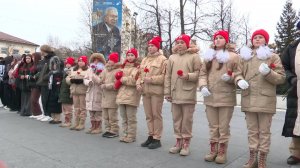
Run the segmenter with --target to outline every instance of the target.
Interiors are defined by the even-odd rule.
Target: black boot
[[[290,156],[287,160],[287,164],[291,165],[295,165],[299,163],[300,163],[300,158],[297,158],[293,156]]]
[[[145,142],[140,145],[143,147],[148,147],[148,145],[152,143],[153,139],[153,136],[148,136],[148,138]]]
[[[151,144],[148,145],[148,148],[151,149],[155,149],[161,147],[161,143],[160,140],[153,139],[153,142],[152,140]]]

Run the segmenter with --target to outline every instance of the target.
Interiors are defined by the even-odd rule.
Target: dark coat
[[[61,85],[59,97],[59,102],[61,102],[63,104],[73,104],[73,100],[70,96],[70,85],[67,84],[66,81],[67,74],[65,73],[64,72],[63,79]]]
[[[97,52],[99,52],[101,53],[107,58],[110,53],[113,52],[118,52],[120,56],[121,50],[121,38],[119,29],[115,26],[112,28],[110,32],[108,30],[104,22],[101,22],[93,27],[93,31],[95,35],[96,48]]]
[[[41,69],[37,75],[36,74],[37,80],[36,84],[39,86],[47,86],[48,84],[49,79],[49,75],[48,75],[50,71],[49,68],[50,59],[54,56],[54,52],[53,54],[48,54],[44,59],[39,62],[39,68],[41,68]]]
[[[297,77],[295,71],[295,57],[297,45],[299,44],[300,40],[300,39],[292,43],[285,49],[283,54],[282,57],[282,63],[285,69],[286,74],[286,78],[290,88],[287,97],[287,108],[285,118],[285,122],[283,127],[282,136],[289,137],[297,137],[293,135],[293,131],[295,124],[295,123],[297,116],[297,99],[298,101],[297,92],[297,83],[296,81],[293,85],[292,80],[293,78]]]
[[[48,87],[49,91],[46,108],[48,112],[53,113],[61,113],[61,104],[59,101],[59,97],[61,84],[63,79],[63,73],[62,68],[64,67],[60,65],[62,65],[62,61],[56,56],[55,56],[51,58],[49,64],[49,69],[50,71],[48,75],[49,76],[49,80]],[[52,69],[52,65],[53,65],[56,64],[57,68],[56,70]]]

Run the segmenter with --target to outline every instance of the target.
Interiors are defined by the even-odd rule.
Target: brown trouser
[[[32,115],[37,116],[37,115],[41,115],[42,114],[39,102],[40,94],[41,96],[40,89],[38,88],[32,88],[31,91],[31,98],[30,96],[31,100],[30,99],[31,103],[30,101],[31,105],[31,109]]]
[[[69,122],[69,121],[72,122],[72,117],[73,105],[71,104],[62,104],[62,112],[65,116],[65,119],[66,117],[68,121],[67,122]]]
[[[270,129],[272,121],[272,116],[274,115],[269,113],[251,112],[245,112],[246,116],[246,120],[248,131],[248,138],[249,148],[257,151],[258,150],[265,153],[268,153],[271,142],[271,134]]]
[[[229,141],[230,135],[230,123],[232,116],[234,107],[215,107],[207,105],[206,106],[206,113],[209,124],[210,134],[210,142],[226,143]]]
[[[112,133],[117,134],[119,133],[118,116],[117,108],[104,108],[102,109],[103,111],[103,117],[105,126],[105,130],[108,132]]]
[[[149,95],[144,95],[143,98],[143,104],[146,117],[147,124],[148,128],[148,134],[149,136],[153,136],[154,139],[160,140],[163,128],[162,109],[164,97],[163,96]]]
[[[292,140],[290,144],[289,148],[291,155],[296,157],[299,158],[300,158],[300,138],[292,138]]]
[[[176,104],[172,103],[172,107],[171,107],[173,119],[173,126],[176,139],[177,138],[191,138],[192,136],[193,117],[193,116],[195,109],[195,104]]]
[[[121,118],[122,116],[122,126],[123,136],[136,139],[137,123],[136,115],[137,111],[137,107],[135,106],[127,105],[121,104],[123,105],[119,105],[120,113]]]
[[[73,103],[75,115],[76,118],[80,118],[81,120],[85,120],[86,118],[86,101],[85,99],[86,95],[73,95]]]
[[[90,121],[102,121],[102,111],[89,111],[90,115]]]

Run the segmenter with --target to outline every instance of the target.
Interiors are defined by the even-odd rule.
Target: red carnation
[[[77,70],[77,74],[80,74],[79,70],[78,72]]]
[[[95,67],[95,65],[90,65],[92,66],[90,67],[94,69]]]
[[[183,76],[183,71],[182,70],[178,70],[177,73],[178,76]]]
[[[100,69],[96,71],[98,72],[96,73],[101,73],[103,71]]]
[[[146,73],[150,72],[149,71],[149,70],[146,66],[144,69],[145,74]]]
[[[271,69],[275,69],[276,67],[277,66],[273,63],[271,63],[269,67]]]
[[[233,72],[230,70],[228,70],[227,73],[229,76],[232,76]]]

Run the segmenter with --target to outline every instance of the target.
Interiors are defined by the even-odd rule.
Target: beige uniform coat
[[[167,60],[165,56],[164,56],[158,52],[157,53],[153,55],[149,55],[142,60],[139,70],[139,74],[140,74],[136,84],[142,86],[143,88],[142,94],[145,95],[159,95],[163,96],[164,92],[164,80],[165,74],[166,60]],[[146,77],[151,77],[152,81],[151,83],[144,83],[144,78]],[[149,70],[149,72],[145,72],[145,68]]]
[[[116,102],[116,99],[118,92],[119,91],[114,89],[114,84],[116,80],[115,78],[115,74],[119,71],[120,71],[120,64],[116,64],[112,66],[106,65],[105,70],[101,73],[100,78],[101,81],[99,82],[104,85],[105,85],[105,89],[103,89],[102,98],[102,108],[118,108],[118,106]]]
[[[247,112],[253,112],[276,113],[276,86],[285,82],[285,73],[280,59],[277,54],[273,54],[268,58],[266,60],[262,60],[258,58],[255,51],[253,51],[252,56],[249,60],[241,59],[240,63],[239,63],[235,78],[236,84],[239,80],[244,79],[250,84],[249,88],[245,90],[242,90],[242,99],[241,101],[242,111]],[[265,63],[270,66],[271,63],[275,64],[275,68],[271,69],[270,73],[264,76],[258,70],[261,63]]]
[[[134,106],[139,106],[141,94],[137,91],[136,86],[136,82],[138,78],[138,68],[134,66],[134,63],[126,63],[123,69],[122,68],[123,73],[123,77],[121,79],[122,85],[119,90],[118,93],[117,98],[116,100],[117,104],[122,104]]]
[[[204,104],[207,105],[214,107],[235,106],[236,104],[236,94],[233,75],[231,79],[232,80],[230,80],[226,82],[221,79],[222,75],[228,72],[229,71],[234,71],[237,67],[239,60],[239,56],[233,52],[229,52],[229,58],[227,62],[223,64],[222,68],[218,70],[219,66],[218,60],[214,59],[211,61],[212,65],[209,71],[207,71],[207,67],[206,66],[207,62],[204,62],[204,63],[201,69],[199,83],[199,87],[201,88],[205,86],[206,86],[211,93],[211,95],[206,97],[204,97]]]
[[[71,85],[70,86],[70,95],[72,98],[72,95],[85,95],[87,90],[87,86],[82,83],[83,84],[74,84],[69,81],[73,78],[78,79],[85,79],[83,78],[87,75],[88,71],[88,70],[83,71],[80,69],[79,69],[76,71],[75,71],[72,69],[70,73],[67,77],[66,80],[67,84]]]
[[[84,84],[89,87],[88,88],[86,92],[86,109],[90,111],[102,111],[101,102],[102,104],[102,91],[100,82],[98,81],[93,80],[93,75],[95,79],[96,78],[100,79],[100,74],[98,75],[94,73],[92,69],[89,69],[87,74],[84,80]]]
[[[174,54],[170,56],[168,61],[167,63],[165,79],[165,83],[164,94],[167,96],[171,96],[172,98],[172,103],[179,104],[196,104],[197,98],[197,88],[199,76],[199,74],[201,66],[201,61],[199,55],[196,53],[190,54],[192,53],[186,52],[183,54]],[[182,79],[179,78],[177,72],[178,70],[182,70],[184,74],[188,74],[188,80]]]

